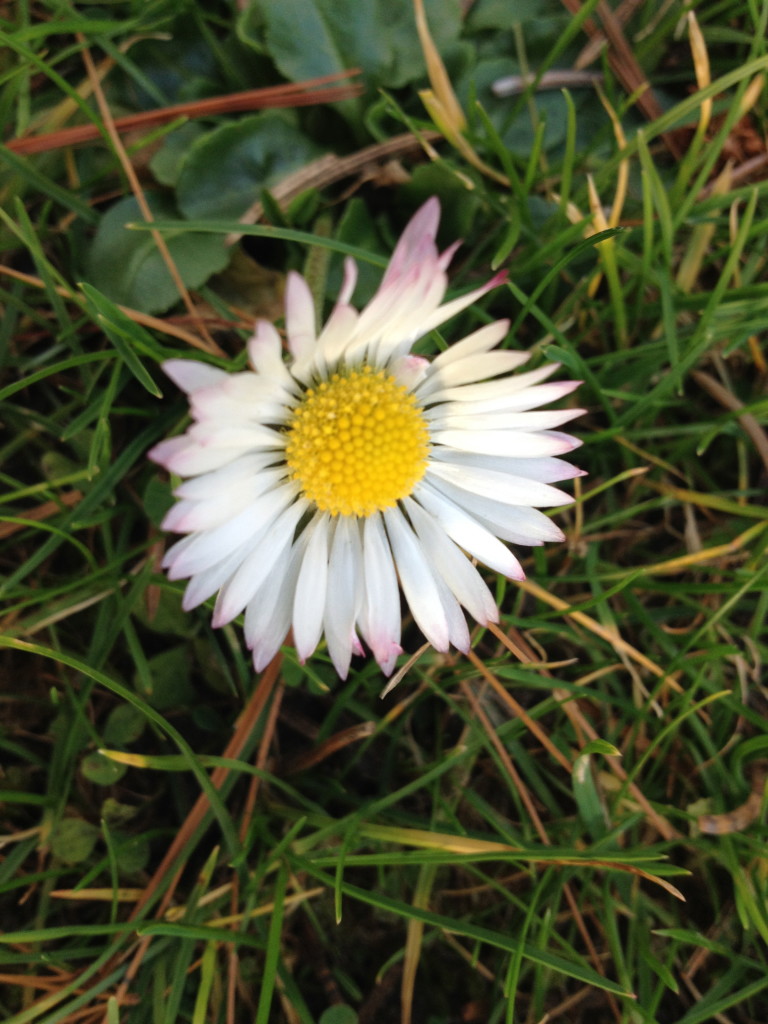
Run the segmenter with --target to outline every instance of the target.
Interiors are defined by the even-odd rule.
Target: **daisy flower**
[[[285,328],[289,357],[286,361],[280,335],[271,323],[259,320],[247,347],[253,369],[234,374],[192,359],[170,359],[162,368],[188,395],[193,422],[184,435],[160,442],[149,457],[184,479],[162,526],[187,535],[168,550],[163,563],[171,580],[189,579],[182,605],[188,611],[217,594],[212,625],[222,626],[244,612],[244,633],[258,672],[274,657],[292,627],[294,644],[302,662],[314,652],[323,635],[338,675],[346,677],[352,654],[363,654],[363,640],[386,675],[402,651],[400,588],[419,628],[437,651],[469,649],[470,637],[462,607],[482,625],[499,620],[496,603],[471,558],[512,579],[524,579],[522,567],[505,542],[530,546],[563,539],[563,534],[538,508],[564,505],[573,499],[551,484],[582,474],[558,458],[581,443],[556,429],[583,410],[532,411],[571,392],[579,382],[544,383],[558,364],[511,376],[529,358],[525,352],[497,349],[509,329],[506,319],[485,325],[430,360],[410,354],[414,343],[506,279],[503,272],[473,291],[445,303],[447,268],[458,244],[439,254],[435,241],[441,208],[433,197],[415,214],[400,238],[376,294],[361,312],[349,304],[356,282],[356,264],[348,258],[340,296],[324,327],[317,332],[313,299],[305,279],[291,271],[285,286]]]

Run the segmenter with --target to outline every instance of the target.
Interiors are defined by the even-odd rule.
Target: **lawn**
[[[764,1024],[768,1020],[768,0],[65,0],[0,5],[0,1018],[8,1024]],[[499,490],[473,507],[503,508],[509,518],[492,541],[411,483],[374,511],[309,489],[305,456],[291,455],[290,511],[259,527],[264,538],[238,581],[259,599],[237,602],[223,573],[216,578],[209,513],[231,553],[249,490],[278,472],[243,446],[262,430],[284,447],[321,374],[300,377],[314,318],[321,324],[370,308],[362,345],[340,365],[345,388],[360,388],[364,372],[386,389],[375,355],[389,349],[408,423],[430,422],[426,477],[442,473],[456,495],[493,465]],[[479,470],[440,453],[455,444],[487,443],[495,408],[529,384],[521,432],[505,452],[473,448]],[[554,455],[574,467],[557,491],[529,480],[524,501],[506,496],[501,468],[526,462],[552,480]],[[221,457],[216,445],[253,459],[254,472],[202,499],[195,489]],[[449,317],[408,306],[414,279],[441,293]],[[421,396],[454,373],[449,416]],[[456,412],[474,387],[491,413],[471,423]],[[495,350],[459,360],[461,339],[496,337]]]

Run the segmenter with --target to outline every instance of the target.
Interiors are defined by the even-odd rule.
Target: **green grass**
[[[31,154],[4,148],[0,191],[0,480],[0,1017],[9,1024],[316,1024],[604,1022],[630,1024],[752,1023],[768,1017],[768,878],[763,794],[768,735],[762,668],[768,657],[766,362],[768,223],[766,162],[742,169],[765,151],[768,4],[725,2],[696,11],[709,56],[710,82],[696,80],[682,5],[643,5],[623,31],[664,112],[645,120],[605,62],[603,92],[623,128],[623,142],[593,87],[495,100],[487,85],[501,74],[572,66],[587,37],[565,8],[550,0],[509,23],[509,5],[477,0],[463,20],[453,2],[426,12],[467,117],[472,150],[509,188],[441,142],[431,162],[417,149],[402,158],[397,183],[322,183],[280,207],[267,191],[326,151],[344,155],[400,132],[430,128],[417,93],[427,82],[407,4],[359,3],[347,10],[347,36],[326,16],[341,66],[364,68],[363,96],[277,114],[221,114],[110,137],[93,96],[101,92],[114,117],[338,70],[280,27],[287,5],[179,4],[149,4],[16,4],[3,24],[1,112],[11,139],[93,122],[95,140]],[[442,244],[465,238],[450,279],[456,294],[508,266],[511,280],[418,347],[429,355],[494,317],[512,318],[511,342],[582,380],[577,503],[557,513],[567,542],[523,553],[528,582],[491,581],[503,614],[498,630],[475,629],[471,656],[435,654],[407,622],[400,682],[382,701],[378,667],[360,659],[340,683],[323,648],[303,667],[291,649],[256,678],[238,624],[213,632],[208,608],[181,612],[182,589],[158,571],[170,482],[145,456],[151,445],[185,427],[186,406],[157,364],[179,353],[242,369],[248,328],[255,315],[278,319],[285,271],[308,268],[326,313],[339,283],[341,253],[361,260],[360,303],[366,300],[409,213],[431,193],[443,200]],[[153,206],[154,232],[141,223],[126,165]],[[186,304],[165,270],[157,239],[163,238],[188,294]],[[262,197],[269,223],[240,226],[239,213]],[[106,76],[96,85],[82,62],[84,49]],[[676,130],[682,158],[670,156],[665,134]],[[715,115],[704,132],[701,102],[713,99]]]

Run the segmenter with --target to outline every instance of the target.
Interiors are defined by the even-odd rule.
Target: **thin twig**
[[[121,117],[114,120],[114,128],[121,134],[139,129],[152,128],[180,119],[190,119],[269,108],[304,106],[341,101],[359,96],[364,91],[361,83],[323,88],[316,87],[359,74],[358,68],[300,82],[243,91],[226,95],[200,99]],[[44,152],[97,139],[102,134],[99,124],[84,124],[40,135],[9,140],[5,144],[10,151],[26,155]]]
[[[744,404],[729,390],[706,372],[694,369],[691,374],[695,381],[724,407],[737,413],[737,420],[753,442],[767,472],[768,472],[768,437],[756,418],[751,413],[738,411],[744,409]]]

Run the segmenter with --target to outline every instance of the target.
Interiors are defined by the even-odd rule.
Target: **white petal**
[[[187,430],[187,437],[201,448],[214,450],[258,448],[284,448],[285,444],[283,436],[278,432],[258,423],[248,423],[236,420],[231,426],[217,423],[195,423]]]
[[[461,240],[458,240],[450,245],[444,252],[440,254],[437,261],[439,269],[446,270],[450,264],[453,257],[462,244]]]
[[[283,349],[281,337],[272,324],[264,320],[258,320],[255,325],[254,333],[247,343],[249,357],[255,371],[264,378],[278,382],[280,386],[288,390],[293,390],[293,382],[283,357]]]
[[[284,641],[290,627],[293,601],[298,574],[306,547],[305,533],[295,541],[288,557],[276,565],[272,577],[260,588],[246,607],[244,623],[244,633],[248,647],[252,650],[254,666],[258,673],[271,661]]]
[[[405,386],[408,390],[414,391],[417,386],[424,378],[430,365],[427,359],[413,355],[405,355],[396,359],[389,365],[388,369],[399,385]]]
[[[438,370],[433,377],[435,388],[447,389],[465,385],[509,373],[514,370],[529,358],[528,353],[502,350],[497,350],[476,355],[449,363]]]
[[[230,556],[211,568],[195,575],[190,580],[186,588],[182,602],[182,610],[190,611],[208,599],[222,587],[238,568],[250,549],[250,542],[248,541],[236,548]]]
[[[326,513],[318,513],[305,530],[308,534],[306,551],[299,572],[294,598],[292,618],[295,647],[301,661],[305,661],[314,651],[321,637],[324,610],[327,588],[329,535],[331,530],[330,516]]]
[[[173,491],[177,497],[197,501],[220,497],[231,486],[237,487],[243,482],[257,475],[275,461],[274,454],[265,452],[244,455],[220,468],[183,482]]]
[[[505,319],[485,325],[458,342],[451,345],[434,359],[432,365],[436,371],[455,362],[487,352],[496,347],[506,335],[509,329],[510,321]],[[519,353],[521,363],[530,357],[528,353]]]
[[[483,413],[501,411],[509,412],[513,411],[524,412],[554,402],[576,390],[582,382],[578,381],[563,381],[515,390],[501,398],[477,402],[457,401],[456,406],[462,410]]]
[[[454,484],[457,488],[515,505],[528,505],[536,507],[552,507],[571,503],[574,499],[564,492],[547,484],[517,476],[465,465],[457,465],[436,461],[429,461],[426,477],[435,476]]]
[[[282,341],[277,329],[268,321],[259,318],[254,325],[254,333],[246,344],[250,361],[256,373],[269,372],[278,362],[284,365],[282,355]]]
[[[447,286],[447,277],[435,265],[431,267],[426,262],[419,269],[412,286],[395,300],[393,307],[382,320],[377,340],[370,348],[371,360],[381,365],[396,356],[408,353],[414,342],[426,332],[424,325],[433,315],[445,293]],[[361,318],[360,331],[364,329],[365,310]]]
[[[299,360],[312,351],[316,341],[316,327],[314,301],[308,285],[304,278],[294,271],[289,271],[286,279],[285,300],[286,332],[290,351],[295,360]]]
[[[483,454],[534,458],[564,454],[579,446],[581,442],[571,436],[554,431],[529,432],[514,430],[435,430],[430,432],[433,444],[440,444],[462,451]]]
[[[345,257],[343,264],[343,279],[342,284],[337,301],[340,304],[345,305],[349,303],[353,294],[357,282],[358,274],[358,268],[355,260],[350,257]]]
[[[195,435],[199,440],[203,431],[210,434],[215,431],[230,430],[232,422],[238,422],[245,428],[258,427],[263,423],[284,424],[290,416],[295,399],[282,390],[280,384],[274,379],[268,382],[252,373],[248,375],[258,382],[258,388],[254,387],[250,399],[221,388],[199,390],[190,401],[190,408],[193,416],[198,422]],[[265,383],[273,385],[268,393],[264,387]]]
[[[261,494],[276,487],[285,477],[285,470],[281,467],[276,469],[264,470],[260,473],[243,479],[236,483],[231,483],[217,494],[202,501],[194,501],[187,499],[177,502],[166,515],[161,526],[167,531],[189,533],[213,528],[231,519],[242,511]]]
[[[267,528],[296,497],[296,486],[291,482],[259,497],[243,511],[218,527],[191,535],[184,539],[190,543],[182,547],[180,543],[168,552],[165,562],[169,567],[169,579],[178,579],[188,577],[210,568],[229,556],[240,544],[256,536],[262,528]],[[174,556],[170,561],[171,550]]]
[[[437,584],[431,572],[419,542],[399,508],[385,510],[383,514],[402,589],[415,621],[429,642],[439,651],[446,651],[450,643],[450,626]]]
[[[414,256],[421,253],[425,239],[434,243],[440,219],[440,205],[437,197],[431,197],[417,211],[406,226],[395,248],[379,288],[379,292],[398,284],[404,273],[408,271],[413,264]],[[435,248],[435,260],[437,255]]]
[[[454,404],[431,409],[425,414],[425,418],[433,431],[438,430],[495,431],[499,430],[510,431],[538,431],[556,428],[584,413],[584,409],[544,410],[513,412],[478,413],[473,410],[465,412],[454,412]]]
[[[560,364],[555,363],[545,365],[533,371],[505,377],[501,380],[489,380],[478,383],[440,388],[429,396],[430,403],[447,401],[462,402],[494,402],[499,399],[504,398],[511,400],[513,394],[532,389],[533,385],[550,376],[558,369]],[[560,391],[555,397],[560,397],[573,388]],[[502,407],[507,408],[506,402]]]
[[[338,675],[343,679],[347,676],[353,650],[357,652],[360,648],[355,631],[355,621],[359,608],[362,577],[362,553],[358,520],[340,515],[337,519],[336,526],[330,550],[324,618],[324,631],[329,653]]]
[[[449,644],[455,646],[460,652],[467,653],[470,647],[470,635],[465,616],[458,601],[449,588],[440,573],[435,573],[434,577],[438,592],[441,601],[448,625]]]
[[[488,567],[511,578],[521,580],[525,578],[525,574],[517,558],[486,528],[439,492],[422,481],[414,492],[414,496],[439,522],[451,538],[462,548],[467,551]]]
[[[479,623],[498,622],[498,609],[491,593],[477,570],[445,532],[432,515],[411,498],[405,498],[404,505],[426,554],[435,571],[441,576],[456,598]]]
[[[525,477],[544,483],[552,483],[586,475],[584,471],[559,458],[549,457],[526,459],[459,452],[453,449],[434,447],[429,455],[431,459],[479,469],[489,469],[508,475]]]
[[[420,252],[414,252],[412,263],[397,284],[381,288],[361,313],[356,332],[345,353],[345,360],[355,362],[364,358],[382,365],[395,356],[405,354],[416,339],[426,333],[424,325],[437,307],[445,292],[447,281],[445,274],[438,267],[434,245],[428,238],[422,245]]]
[[[175,461],[178,455],[182,454],[186,451],[190,444],[186,436],[182,435],[163,440],[154,446],[148,451],[147,456],[150,460],[155,462],[172,472],[171,466]]]
[[[359,314],[350,306],[338,303],[331,314],[318,339],[317,355],[322,358],[328,367],[335,367],[354,334],[358,322]]]
[[[479,298],[505,281],[507,277],[507,271],[501,271],[484,285],[460,297],[437,308],[433,314],[425,319],[418,336],[422,336],[454,316],[471,305]]]
[[[181,389],[190,394],[201,388],[211,387],[227,379],[229,375],[226,371],[195,359],[169,359],[162,364],[162,369]]]
[[[150,451],[149,456],[154,461],[158,462],[171,472],[181,476],[192,476],[209,473],[216,470],[246,454],[248,447],[243,445],[229,448],[204,448],[186,434],[160,443]]]
[[[545,542],[551,541],[558,542],[563,540],[563,534],[557,525],[542,512],[532,507],[506,504],[468,491],[462,491],[445,481],[434,478],[430,481],[433,488],[476,518],[497,536],[505,541],[528,546],[538,546]]]
[[[377,513],[366,518],[363,525],[363,604],[359,618],[361,631],[376,660],[385,674],[390,674],[400,653],[401,612],[399,590],[391,550],[384,530],[382,516]]]
[[[308,507],[306,499],[300,499],[282,513],[276,520],[260,530],[249,553],[237,570],[222,588],[217,599],[212,622],[214,627],[218,627],[232,620],[244,609],[264,583],[268,580],[277,564],[286,560],[300,519]]]

